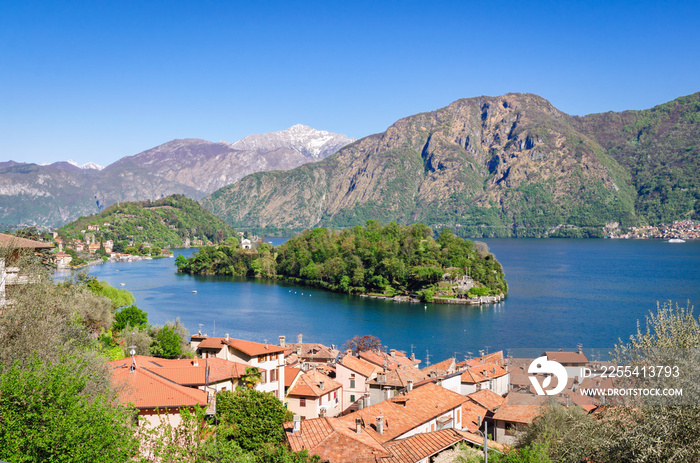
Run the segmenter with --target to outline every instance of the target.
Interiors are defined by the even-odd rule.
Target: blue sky
[[[700,90],[700,35],[697,31],[700,2],[443,2],[403,1],[399,2],[256,2],[190,1],[0,2],[0,159],[40,163],[71,159],[81,163],[92,161],[104,165],[179,137],[234,141],[250,134],[281,130],[298,123],[359,138],[385,129],[400,117],[440,108],[459,98],[523,91],[539,94],[567,113],[574,114],[647,108]]]

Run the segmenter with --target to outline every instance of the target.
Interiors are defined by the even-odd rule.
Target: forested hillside
[[[96,241],[112,240],[116,243],[124,241],[147,242],[159,247],[182,247],[186,241],[201,240],[205,243],[209,241],[216,243],[237,235],[233,228],[201,207],[197,202],[181,195],[174,195],[155,201],[147,201],[120,203],[114,204],[98,214],[80,218],[73,222],[62,227],[58,231],[60,236],[68,238],[80,238],[86,233],[94,233],[100,238]],[[90,231],[90,226],[99,227],[99,230]]]

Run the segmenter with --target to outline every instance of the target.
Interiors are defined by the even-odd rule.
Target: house
[[[553,352],[544,352],[542,355],[547,357],[547,360],[554,361],[560,363],[565,369],[569,378],[575,378],[584,379],[583,368],[586,367],[589,362],[585,355],[583,353],[581,348],[576,352],[565,352],[561,349]]]
[[[461,376],[461,394],[466,395],[484,389],[488,389],[493,391],[500,395],[506,394],[510,389],[510,373],[497,363],[477,363],[473,366],[468,363]]]
[[[100,244],[94,243],[88,245],[88,251],[90,254],[94,254],[96,251],[100,249]]]
[[[221,338],[198,334],[191,336],[190,346],[203,358],[215,357],[245,364],[250,367],[257,367],[263,374],[263,381],[259,384],[255,388],[264,392],[271,392],[281,400],[284,400],[285,370],[284,355],[286,348],[268,343],[260,343],[230,338],[228,334]]]
[[[426,463],[435,455],[459,442],[481,442],[480,437],[461,431],[461,405],[466,399],[458,394],[429,383],[392,399],[362,409],[340,418],[320,418],[284,424],[288,444],[294,452],[304,449],[330,463],[378,463]]]
[[[293,413],[301,416],[302,420],[326,416],[331,417],[338,416],[342,410],[342,388],[341,384],[320,372],[315,370],[309,370],[298,376],[289,389],[286,398],[287,408]]]
[[[250,249],[252,248],[252,244],[250,239],[244,238],[241,241],[241,248],[244,249]]]
[[[541,413],[541,405],[529,404],[505,404],[498,409],[493,416],[494,427],[493,432],[494,439],[501,444],[514,445],[530,423]]]
[[[88,225],[87,230],[94,231],[99,231],[100,229],[99,225]]]
[[[68,254],[61,252],[59,252],[54,255],[55,261],[56,265],[57,263],[58,268],[67,268],[72,260],[72,256]]]
[[[376,377],[377,372],[382,371],[379,367],[359,358],[349,355],[345,355],[336,365],[336,380],[342,385],[344,413],[353,411],[359,409],[359,402],[365,394],[369,392],[369,387],[367,381]],[[369,397],[367,396],[362,406],[366,406],[370,405]]]
[[[403,390],[410,390],[416,384],[428,379],[427,375],[416,367],[412,366],[401,365],[392,370],[381,370],[375,375],[374,379],[371,379],[365,382],[369,388],[370,400],[373,405],[393,397]]]
[[[454,358],[449,358],[441,362],[425,367],[421,369],[427,376],[433,376],[431,377],[448,375],[457,371],[456,363]]]
[[[210,400],[219,392],[226,390],[233,390],[238,386],[244,385],[241,380],[245,375],[247,365],[240,363],[218,358],[196,359],[166,359],[147,356],[137,355],[109,363],[113,366],[128,366],[135,362],[137,366],[166,379],[182,386],[200,389],[207,392]]]
[[[206,406],[208,395],[206,391],[195,388],[183,386],[152,372],[140,365],[132,357],[122,361],[109,362],[108,366],[110,370],[112,382],[119,393],[118,400],[124,404],[131,404],[138,412],[138,416],[147,427],[152,427],[160,424],[163,419],[173,426],[178,426],[182,421],[180,413],[181,408],[192,410],[199,406]]]
[[[285,336],[280,336],[280,346],[289,350],[289,354],[286,361],[288,366],[297,365],[304,370],[316,367],[320,365],[328,365],[334,363],[340,352],[332,345],[329,347],[319,343],[303,343],[303,337],[300,333],[297,337],[297,343],[285,343]]]

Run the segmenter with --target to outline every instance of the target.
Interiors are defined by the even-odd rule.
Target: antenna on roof
[[[200,335],[202,334],[202,330],[203,324],[201,323],[197,324],[199,325],[199,329],[198,334]]]
[[[430,359],[429,350],[426,350],[426,366],[430,366]]]
[[[128,346],[129,352],[132,358],[132,363],[130,367],[130,373],[131,373],[135,372],[136,368],[136,363],[134,355],[135,355],[137,346],[133,345],[132,346]]]

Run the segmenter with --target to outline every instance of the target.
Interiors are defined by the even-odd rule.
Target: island
[[[201,248],[188,259],[179,255],[175,263],[179,272],[191,274],[244,276],[270,278],[327,289],[331,291],[412,302],[477,303],[491,303],[500,301],[507,295],[508,287],[501,265],[489,251],[485,244],[462,239],[447,228],[442,228],[436,239],[432,229],[423,224],[401,225],[393,222],[383,226],[377,220],[370,220],[363,226],[357,226],[337,231],[325,228],[308,230],[276,247],[264,242],[243,249],[236,240]]]

